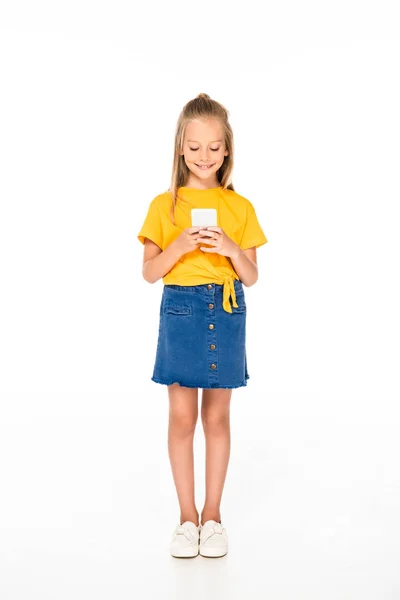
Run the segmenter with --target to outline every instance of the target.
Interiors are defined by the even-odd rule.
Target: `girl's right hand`
[[[200,243],[204,243],[204,239],[197,233],[203,228],[200,226],[194,226],[196,227],[191,227],[184,230],[181,233],[174,241],[182,256],[183,255],[196,249],[197,249]]]

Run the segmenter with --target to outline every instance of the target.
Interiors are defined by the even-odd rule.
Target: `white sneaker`
[[[202,525],[200,525],[200,541],[199,552],[202,556],[209,557],[220,557],[225,555],[228,551],[228,540],[226,530],[222,523],[219,523],[214,520],[208,520]]]
[[[199,526],[190,521],[186,521],[183,523],[177,525],[174,531],[170,546],[171,555],[175,557],[193,557],[198,555],[199,551]]]

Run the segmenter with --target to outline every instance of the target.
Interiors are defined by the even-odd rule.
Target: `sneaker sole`
[[[184,549],[177,551],[171,551],[171,556],[178,558],[189,558],[197,556],[199,554],[199,550],[195,548],[186,548],[188,549]]]
[[[199,554],[205,557],[221,557],[226,555],[228,551],[228,549],[214,548],[201,548],[200,546],[199,553]]]

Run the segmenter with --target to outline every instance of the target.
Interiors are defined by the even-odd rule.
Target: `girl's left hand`
[[[200,236],[202,236],[211,232],[213,237],[209,238],[199,237],[198,239],[213,246],[213,248],[198,247],[201,250],[207,252],[215,252],[221,255],[230,257],[238,253],[239,247],[232,239],[228,237],[221,227],[215,226],[209,226],[199,231]]]

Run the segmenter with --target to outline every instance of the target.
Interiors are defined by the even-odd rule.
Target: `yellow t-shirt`
[[[172,202],[172,194],[168,192],[157,195],[150,203],[145,220],[137,237],[143,245],[146,237],[153,241],[163,250],[180,235],[183,230],[191,227],[191,208],[215,208],[217,212],[217,224],[243,250],[252,247],[258,247],[268,242],[260,225],[254,208],[250,201],[235,191],[221,187],[206,189],[199,189],[182,186],[178,188],[178,195],[175,212],[175,225],[171,222],[170,213]],[[197,249],[183,255],[162,279],[164,284],[187,285],[201,285],[207,283],[223,284],[223,308],[228,312],[233,312],[228,298],[232,297],[233,306],[237,307],[236,298],[233,280],[239,278],[230,259],[215,252],[207,252]]]

